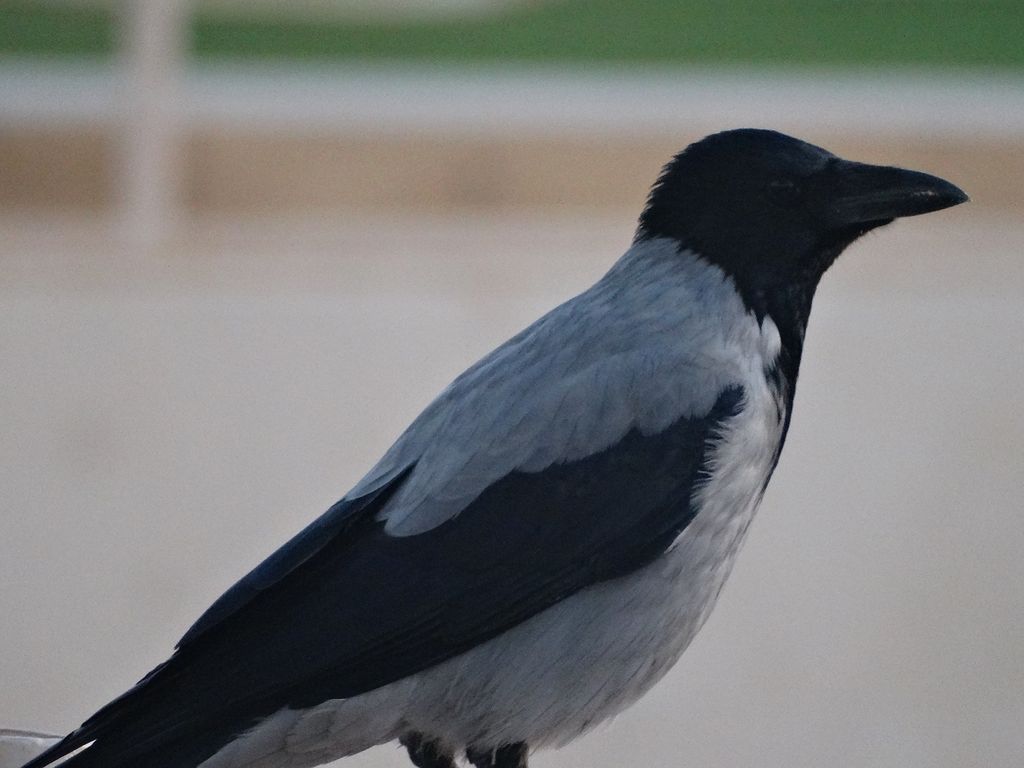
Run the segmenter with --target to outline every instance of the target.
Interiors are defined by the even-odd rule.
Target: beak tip
[[[952,184],[948,184],[948,189],[945,193],[945,197],[948,199],[950,207],[970,202],[970,197],[960,188]]]
[[[969,201],[969,196],[957,186],[941,178],[925,176],[927,182],[911,194],[918,197],[923,205],[922,213],[940,210],[960,205]]]
[[[970,197],[957,186],[941,178],[922,174],[917,177],[922,179],[923,183],[916,185],[912,185],[906,198],[907,208],[900,214],[910,216],[933,212],[956,206],[970,201]]]
[[[844,192],[835,202],[837,219],[844,224],[888,220],[931,213],[968,202],[969,196],[956,185],[942,178],[926,173],[895,167],[866,165],[859,163],[846,163],[843,167],[847,171]]]

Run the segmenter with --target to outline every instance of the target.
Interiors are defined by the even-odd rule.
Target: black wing
[[[186,635],[175,655],[119,700],[102,710],[67,740],[69,748],[28,765],[36,768],[94,738],[96,743],[67,763],[68,768],[115,767],[144,763],[155,768],[184,768],[200,762],[254,722],[284,707],[301,708],[366,692],[441,662],[491,638],[587,586],[630,573],[659,556],[695,516],[692,493],[701,480],[709,447],[724,423],[739,411],[743,391],[732,387],[722,392],[712,410],[702,418],[682,418],[659,434],[645,435],[634,429],[613,446],[577,461],[555,464],[539,472],[512,471],[493,484],[451,520],[421,534],[402,537],[389,536],[374,515],[406,475],[402,474],[371,497],[355,500],[314,524],[223,596]]]

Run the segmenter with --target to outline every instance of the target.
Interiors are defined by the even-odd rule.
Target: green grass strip
[[[650,0],[558,0],[517,4],[492,15],[381,23],[257,18],[203,14],[192,20],[193,50],[203,59],[373,60],[442,63],[511,62],[584,65],[588,64],[868,66],[909,65],[1003,69],[1024,67],[1024,2],[970,2],[966,0],[801,0],[761,2]],[[108,56],[114,47],[114,21],[109,12],[15,0],[0,0],[0,53],[58,56]]]

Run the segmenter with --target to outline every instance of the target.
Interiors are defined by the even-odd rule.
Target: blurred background
[[[65,732],[160,662],[193,619],[229,584],[347,490],[436,392],[467,365],[548,308],[594,282],[626,247],[648,187],[671,154],[709,132],[743,126],[779,128],[856,160],[904,165],[947,177],[971,194],[971,205],[891,226],[851,248],[823,281],[809,333],[799,396],[786,451],[717,613],[668,679],[631,711],[568,748],[537,757],[538,766],[1020,766],[1024,757],[1024,532],[1019,494],[1024,470],[1024,184],[1024,4],[1017,2],[712,2],[708,0],[135,0],[0,0],[0,726]],[[405,755],[387,745],[344,765],[404,766]]]

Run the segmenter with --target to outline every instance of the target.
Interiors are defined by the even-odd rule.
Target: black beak
[[[830,203],[827,215],[835,226],[875,225],[889,222],[895,218],[929,213],[960,204],[970,199],[963,191],[949,182],[929,174],[893,167],[877,166],[842,160],[837,160],[829,170],[831,192],[828,196]]]

